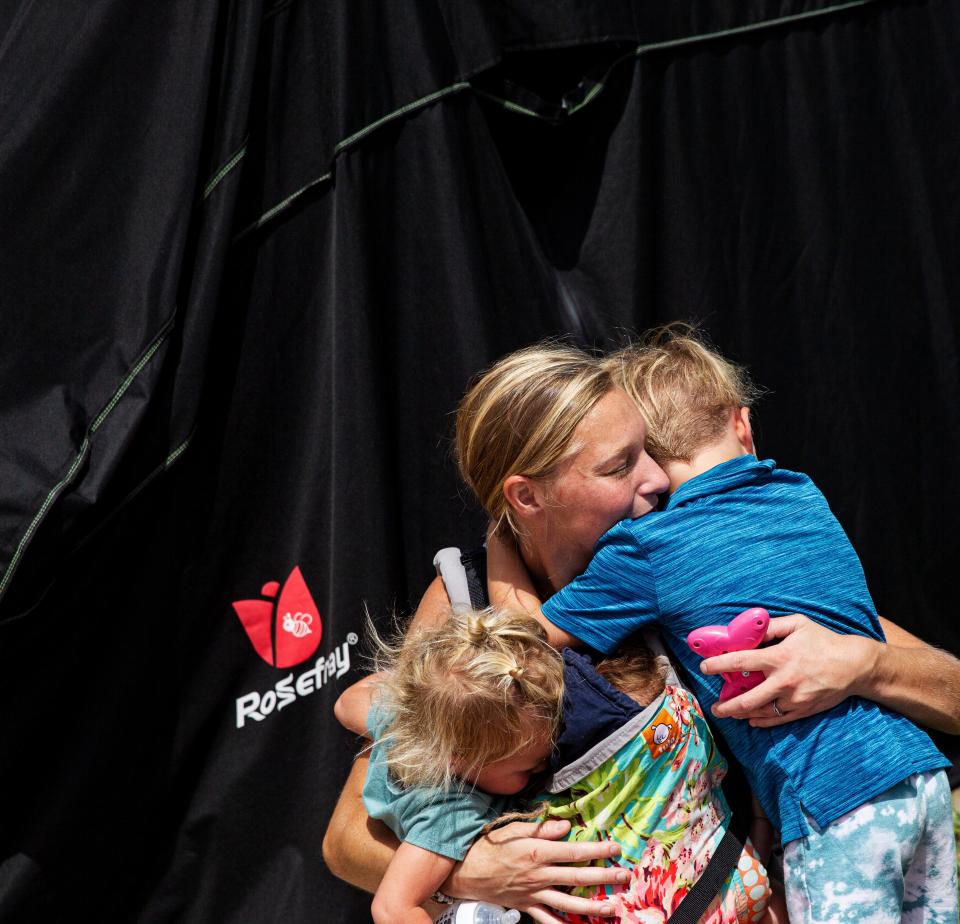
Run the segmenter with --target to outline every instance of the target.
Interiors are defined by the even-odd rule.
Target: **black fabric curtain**
[[[362,674],[363,604],[379,619],[411,609],[428,582],[436,548],[477,542],[484,521],[458,483],[449,452],[453,409],[471,375],[503,353],[549,335],[604,349],[657,322],[693,319],[771,390],[756,412],[760,452],[817,480],[860,553],[879,612],[935,643],[960,651],[952,588],[960,498],[953,471],[960,457],[957,307],[960,302],[960,12],[950,0],[874,2],[568,2],[450,0],[127,4],[112,0],[40,4],[0,2],[0,324],[0,697],[0,921],[289,922],[367,920],[368,898],[332,878],[321,861],[321,837],[357,744],[331,714],[337,692]]]

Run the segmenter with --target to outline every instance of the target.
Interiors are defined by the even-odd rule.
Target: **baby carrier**
[[[737,865],[744,848],[726,825],[730,814],[718,786],[727,766],[715,747],[695,699],[680,682],[655,632],[645,639],[666,672],[666,689],[644,708],[597,674],[589,657],[565,648],[564,724],[556,743],[546,797],[546,816],[571,820],[570,840],[614,840],[621,846],[620,862],[632,871],[630,886],[612,893],[594,889],[575,890],[584,897],[617,900],[622,920],[633,920],[633,908],[641,909],[653,894],[666,905],[668,924],[696,924]],[[453,607],[483,608],[489,604],[486,582],[486,550],[482,548],[463,554],[456,548],[445,548],[433,560]],[[570,922],[586,922],[585,918],[568,914]]]

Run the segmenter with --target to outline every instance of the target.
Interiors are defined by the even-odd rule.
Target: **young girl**
[[[377,924],[426,924],[431,918],[419,907],[434,895],[485,825],[508,808],[505,798],[523,791],[533,774],[545,771],[561,712],[563,692],[563,660],[549,645],[541,626],[527,615],[488,611],[456,611],[440,625],[418,627],[394,645],[378,643],[378,673],[347,689],[334,707],[337,718],[354,732],[374,739],[363,799],[369,815],[386,823],[402,842],[376,892],[371,911]]]
[[[548,646],[539,623],[524,614],[458,610],[443,625],[413,630],[389,655],[387,671],[349,688],[337,703],[337,716],[349,729],[374,736],[373,754],[363,796],[370,816],[384,820],[403,842],[383,879],[372,906],[376,922],[429,920],[418,906],[433,894],[485,824],[507,809],[506,801],[487,796],[517,794],[551,761],[541,814],[572,820],[571,839],[617,841],[630,874],[610,896],[617,921],[666,921],[699,878],[725,835],[730,812],[718,787],[726,769],[693,696],[681,686],[664,656],[654,658],[644,644],[594,667],[588,658],[566,649],[561,656]],[[766,874],[749,845],[715,897],[708,893],[703,924],[760,921],[770,895]]]

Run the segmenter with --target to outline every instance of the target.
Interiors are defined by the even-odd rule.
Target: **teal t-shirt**
[[[385,823],[400,840],[452,859],[462,860],[485,824],[508,810],[507,800],[473,789],[445,791],[402,786],[390,776],[387,764],[385,738],[390,720],[390,714],[375,704],[368,715],[368,729],[374,742],[363,792],[363,801],[369,816]]]

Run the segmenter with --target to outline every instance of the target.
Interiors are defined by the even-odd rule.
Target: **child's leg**
[[[956,854],[956,843],[953,832],[951,795],[946,775],[942,772],[919,775],[919,795],[922,800],[927,823],[914,855],[913,862],[904,877],[903,924],[919,924],[927,922],[956,921],[958,917],[958,892]]]
[[[810,834],[784,846],[784,867],[787,902],[791,924],[825,924],[829,922],[870,920],[871,924],[894,924],[911,920],[934,924],[954,924],[957,919],[957,895],[953,847],[944,838],[953,838],[945,773],[915,775],[819,830],[812,824]]]

